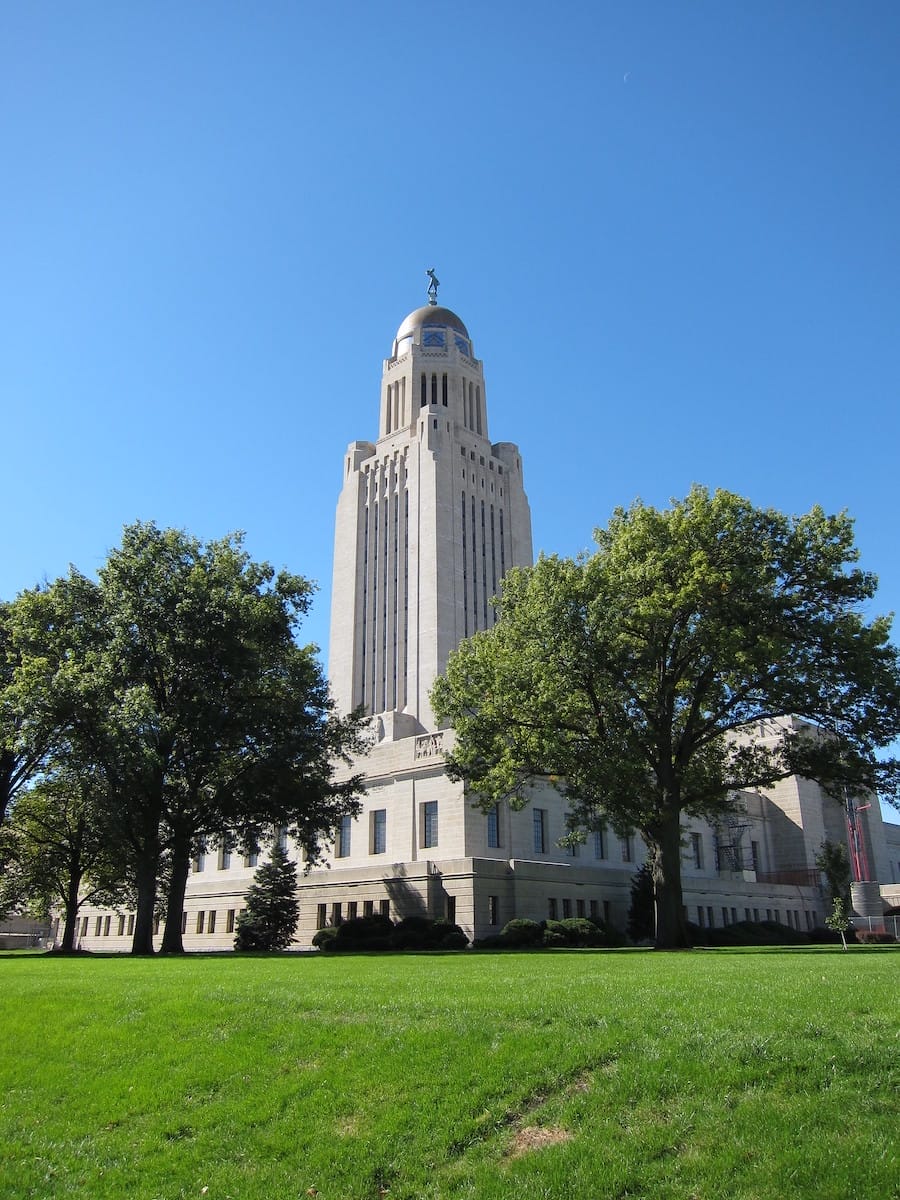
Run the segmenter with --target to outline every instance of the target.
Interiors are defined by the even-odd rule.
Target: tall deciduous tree
[[[569,802],[572,828],[590,828],[605,816],[620,833],[638,829],[650,849],[655,875],[657,946],[687,946],[681,887],[681,817],[714,817],[728,809],[739,789],[765,786],[794,772],[818,780],[836,795],[845,787],[897,794],[898,763],[874,757],[900,733],[900,669],[887,618],[865,619],[860,607],[875,594],[876,578],[858,568],[850,518],[814,510],[797,518],[758,508],[734,494],[694,487],[687,498],[663,512],[639,503],[616,511],[608,527],[595,532],[596,553],[579,561],[542,557],[533,568],[510,571],[503,584],[497,625],[462,644],[432,692],[435,709],[457,732],[449,769],[490,805],[505,797],[522,806],[534,784],[550,781]]]
[[[0,824],[7,819],[16,796],[37,772],[45,758],[51,738],[45,724],[35,718],[33,704],[25,704],[22,685],[20,657],[13,636],[15,605],[14,601],[0,603]]]
[[[100,816],[104,807],[98,801],[105,785],[99,774],[79,773],[63,768],[42,779],[19,797],[13,809],[10,826],[14,850],[16,872],[24,897],[58,904],[63,916],[63,927],[58,943],[62,951],[74,950],[78,911],[84,905],[92,903],[116,903],[123,898],[125,875],[123,863],[107,841]]]
[[[19,640],[36,696],[49,696],[72,762],[103,773],[109,799],[103,819],[105,833],[130,867],[137,900],[133,952],[151,953],[158,883],[164,862],[169,882],[164,950],[181,950],[181,911],[190,858],[207,837],[251,835],[274,821],[289,828],[314,858],[320,836],[358,807],[359,777],[335,781],[335,765],[359,744],[359,721],[336,717],[314,647],[301,647],[294,638],[313,589],[305,579],[250,560],[238,535],[205,544],[179,530],[161,530],[149,522],[126,527],[121,546],[110,554],[95,583],[73,569],[66,578],[20,597]]]

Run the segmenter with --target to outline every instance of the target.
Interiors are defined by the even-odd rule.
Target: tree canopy
[[[433,689],[434,711],[457,732],[448,769],[488,805],[505,798],[515,805],[527,804],[530,787],[549,782],[569,801],[572,830],[590,829],[605,818],[621,833],[638,830],[648,846],[656,890],[658,946],[676,947],[688,944],[681,895],[681,817],[713,817],[728,810],[740,789],[763,787],[794,772],[818,780],[835,796],[847,788],[897,794],[898,763],[875,755],[900,734],[900,668],[887,617],[865,618],[862,607],[875,594],[876,578],[858,568],[851,518],[816,509],[797,517],[755,507],[735,494],[695,486],[685,499],[662,511],[638,502],[615,512],[607,528],[595,531],[596,553],[577,560],[542,556],[533,567],[513,570],[503,579],[497,625],[463,642]]]
[[[25,705],[55,731],[51,752],[64,760],[69,777],[103,777],[98,820],[127,869],[137,897],[133,951],[150,953],[158,884],[164,870],[168,883],[163,949],[181,950],[181,914],[190,859],[208,838],[252,842],[275,825],[289,829],[313,862],[319,854],[319,839],[358,807],[359,777],[336,781],[335,766],[359,746],[360,721],[336,716],[314,647],[298,645],[296,634],[313,589],[304,578],[251,561],[238,534],[205,544],[183,532],[140,522],[125,528],[121,546],[110,553],[95,582],[75,570],[48,586],[23,593],[14,604],[13,638],[20,661],[17,675]]]

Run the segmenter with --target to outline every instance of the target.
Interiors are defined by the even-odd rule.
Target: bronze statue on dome
[[[439,281],[436,276],[434,268],[429,268],[426,273],[430,280],[427,291],[429,305],[437,305],[437,294],[439,285]]]

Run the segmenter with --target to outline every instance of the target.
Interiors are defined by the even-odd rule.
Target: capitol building
[[[438,304],[434,279],[428,302],[402,320],[384,362],[375,439],[353,441],[342,456],[336,517],[329,667],[331,691],[341,713],[363,704],[371,717],[373,745],[351,771],[365,773],[366,789],[360,813],[334,831],[326,863],[299,875],[298,949],[309,947],[317,928],[373,913],[438,917],[457,922],[472,939],[498,932],[511,918],[601,917],[625,931],[633,876],[645,857],[641,841],[600,827],[579,846],[559,845],[567,830],[565,801],[550,787],[535,791],[521,811],[501,804],[485,813],[444,770],[453,731],[439,728],[430,706],[429,690],[461,640],[495,622],[491,600],[508,568],[533,563],[531,521],[521,456],[515,442],[492,439],[484,371],[468,327],[453,311]],[[791,776],[768,789],[740,795],[733,815],[717,825],[686,818],[683,827],[683,885],[687,919],[703,927],[719,927],[743,920],[775,920],[801,932],[823,925],[829,901],[814,861],[824,841],[848,843],[847,811],[810,780]],[[187,950],[228,950],[259,857],[211,845],[193,863],[182,917]],[[867,881],[853,889],[859,920],[879,923],[885,907],[900,904],[900,826],[883,823],[877,802],[856,811],[858,854],[866,864]],[[79,947],[109,951],[130,949],[131,914],[84,908],[78,922]]]

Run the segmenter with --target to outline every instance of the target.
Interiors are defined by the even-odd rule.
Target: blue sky
[[[464,318],[485,366],[491,437],[521,445],[537,550],[576,554],[617,504],[682,497],[695,480],[792,512],[849,509],[866,566],[882,578],[876,611],[900,609],[896,535],[900,430],[900,5],[889,3],[457,3],[215,3],[6,5],[0,9],[0,393],[3,409],[1,597],[65,572],[70,561],[92,574],[129,521],[148,518],[210,538],[243,528],[251,553],[315,578],[321,588],[305,634],[327,647],[333,516],[345,444],[376,435],[381,364],[402,317],[425,300],[425,268],[436,267],[443,302]]]

